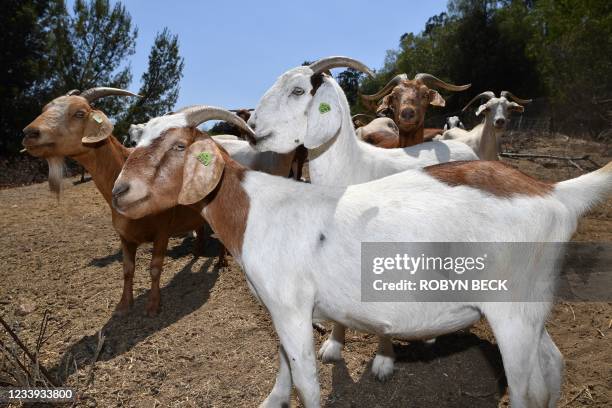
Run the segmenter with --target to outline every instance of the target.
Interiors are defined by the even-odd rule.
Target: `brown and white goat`
[[[451,91],[462,91],[469,88],[472,84],[462,85],[455,85],[447,83],[430,74],[419,73],[410,81],[406,74],[397,75],[391,80],[378,92],[372,95],[364,95],[360,96],[367,102],[375,102],[382,99],[376,110],[377,116],[390,117],[397,125],[399,129],[399,136],[398,145],[385,145],[380,147],[392,148],[412,146],[432,139],[435,135],[443,133],[443,129],[431,128],[424,128],[425,115],[429,105],[445,107],[445,99],[432,87],[437,87]]]
[[[151,288],[145,313],[150,316],[156,315],[160,309],[160,278],[169,237],[199,229],[205,224],[197,213],[185,206],[179,206],[136,220],[129,219],[117,213],[111,205],[113,185],[132,149],[124,147],[112,134],[113,125],[103,112],[92,107],[91,103],[101,97],[114,95],[137,96],[125,90],[110,88],[94,88],[83,92],[72,91],[53,100],[44,107],[41,114],[24,129],[23,145],[32,156],[46,159],[49,164],[49,183],[52,190],[58,194],[61,188],[63,164],[64,157],[70,157],[82,165],[91,175],[96,186],[111,209],[113,227],[120,236],[123,256],[123,292],[114,312],[121,314],[126,313],[133,304],[133,281],[136,250],[139,245],[146,242],[153,242],[153,253],[150,266]]]

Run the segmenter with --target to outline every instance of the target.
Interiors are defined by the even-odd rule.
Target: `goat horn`
[[[456,85],[447,83],[432,75],[427,73],[419,73],[415,75],[414,80],[420,81],[424,83],[429,87],[437,87],[451,91],[462,91],[468,89],[472,84],[460,85]]]
[[[231,109],[228,111],[233,112],[247,111],[250,112],[256,110],[253,108],[246,108],[244,109]]]
[[[255,134],[253,130],[249,127],[245,121],[233,113],[222,108],[204,105],[190,107],[182,110],[181,113],[185,115],[187,122],[190,126],[197,126],[209,120],[222,120],[235,125],[246,132],[249,136],[254,138]]]
[[[471,100],[468,103],[462,110],[464,113],[467,109],[473,102],[482,98],[486,98],[488,100],[495,97],[495,94],[491,91],[486,91],[477,95]]]
[[[514,101],[520,104],[527,104],[533,101],[531,100],[533,99],[522,99],[517,97],[510,92],[508,91],[501,91],[500,96],[509,99],[508,97],[509,97]]]
[[[352,116],[352,120],[361,119],[374,119],[374,116],[366,114],[360,113]]]
[[[352,68],[358,71],[363,72],[373,78],[374,74],[366,65],[361,62],[356,60],[349,57],[339,56],[332,56],[324,58],[318,60],[309,65],[309,68],[316,74],[321,73],[325,71],[333,68],[344,67]]]
[[[107,96],[115,95],[124,96],[131,96],[142,97],[139,95],[126,90],[116,88],[106,87],[95,87],[82,92],[80,96],[84,97],[90,103],[100,98]]]
[[[80,94],[80,90],[76,89],[73,89],[69,91],[65,94],[65,96],[69,96],[78,95]]]
[[[385,96],[396,86],[402,81],[408,79],[407,74],[398,74],[393,78],[378,92],[372,95],[361,95],[361,98],[368,101],[374,101],[379,99]]]

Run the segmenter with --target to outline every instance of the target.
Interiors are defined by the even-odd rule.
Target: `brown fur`
[[[246,169],[223,152],[222,155],[225,162],[225,167],[223,175],[217,187],[213,192],[205,201],[206,209],[204,213],[207,221],[218,236],[221,241],[233,256],[240,258],[250,205],[248,196],[241,185],[245,175]]]
[[[399,128],[399,140],[398,145],[392,147],[407,147],[422,143],[424,140],[424,120],[427,109],[430,104],[437,106],[444,106],[444,99],[434,90],[430,89],[420,81],[410,80],[405,80],[392,89],[391,93],[383,98],[377,109],[377,114],[392,118]],[[414,110],[414,117],[409,123],[401,118],[401,112],[405,109],[410,109]]]
[[[122,297],[116,308],[118,313],[125,313],[133,303],[133,295],[132,290],[136,248],[141,244],[147,242],[154,242],[154,253],[150,268],[151,290],[146,308],[147,315],[154,315],[158,313],[160,306],[159,280],[169,236],[178,235],[201,228],[205,222],[191,208],[179,206],[155,215],[136,220],[129,219],[116,212],[111,206],[113,185],[131,150],[125,147],[109,134],[107,139],[95,144],[86,145],[81,142],[87,123],[86,119],[76,119],[73,114],[81,109],[87,118],[92,109],[84,98],[77,96],[59,97],[44,107],[43,112],[26,129],[40,129],[41,136],[35,139],[25,137],[23,143],[33,155],[43,158],[68,156],[80,163],[91,175],[98,189],[111,208],[113,226],[121,237],[124,262],[124,284]],[[51,144],[37,149],[37,144]]]
[[[510,197],[518,195],[541,196],[549,194],[553,188],[553,184],[538,181],[505,163],[497,161],[456,161],[429,166],[424,169],[428,174],[445,183],[452,186],[467,186],[481,190],[500,197]]]
[[[381,148],[395,148],[399,147],[399,136],[392,132],[381,131],[377,131],[364,135],[363,140],[368,143]]]
[[[240,256],[249,208],[249,200],[241,185],[246,170],[243,166],[231,159],[227,152],[211,140],[208,135],[195,128],[173,128],[166,131],[164,135],[155,139],[149,146],[137,148],[129,158],[123,170],[123,181],[134,184],[136,179],[146,184],[149,198],[138,208],[131,210],[128,202],[126,211],[130,216],[149,214],[159,209],[174,206],[179,202],[180,197],[185,197],[188,202],[198,201],[190,206],[196,214],[201,213],[225,246],[235,256]],[[204,151],[210,152],[213,156],[213,162],[205,167],[195,160],[195,156]],[[195,174],[199,171],[212,171],[219,163],[214,161],[220,156],[222,173],[218,179],[207,174]],[[215,179],[216,185],[207,186],[200,191],[191,183],[196,182],[210,183]],[[185,145],[184,153],[171,151],[178,143]],[[159,182],[159,175],[163,177],[163,182]],[[212,192],[204,196],[210,187]],[[126,203],[118,202],[119,207]],[[203,194],[200,199],[196,196]]]

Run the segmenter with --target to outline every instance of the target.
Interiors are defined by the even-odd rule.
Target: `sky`
[[[138,28],[136,54],[131,57],[133,76],[132,90],[137,91],[140,86],[140,77],[147,67],[148,55],[156,33],[167,26],[172,33],[179,36],[180,52],[185,62],[177,107],[195,104],[208,104],[230,109],[255,107],[260,97],[284,71],[299,65],[304,61],[334,55],[343,55],[355,58],[375,69],[382,68],[387,49],[397,49],[402,33],[422,31],[428,18],[445,10],[447,0],[395,0],[367,1],[363,0],[339,1],[277,1],[259,0],[255,1],[137,0],[123,0],[124,4],[132,17],[132,21]]]

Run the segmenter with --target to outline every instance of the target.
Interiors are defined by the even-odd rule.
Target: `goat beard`
[[[47,159],[49,170],[48,176],[49,188],[57,197],[59,200],[62,190],[62,184],[64,173],[64,161],[62,157],[49,157]]]

